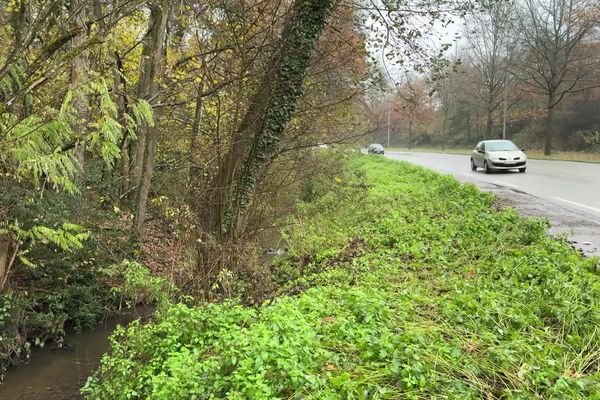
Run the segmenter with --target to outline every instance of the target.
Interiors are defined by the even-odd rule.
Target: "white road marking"
[[[583,204],[568,200],[558,197],[554,197],[554,199],[562,202],[576,206],[582,208],[592,211],[600,215],[600,209],[598,208],[593,207],[589,206]]]
[[[501,181],[495,180],[491,182],[497,185],[509,187],[515,189],[519,189],[519,186],[509,183],[508,183]]]

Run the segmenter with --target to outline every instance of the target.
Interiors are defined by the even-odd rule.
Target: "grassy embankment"
[[[159,312],[155,323],[145,326],[135,324],[118,332],[113,339],[114,354],[105,358],[101,369],[84,390],[88,399],[378,399],[424,398],[600,399],[600,306],[600,278],[593,260],[583,258],[564,243],[548,238],[544,221],[521,218],[514,210],[495,211],[492,197],[471,186],[417,167],[380,158],[363,156],[350,161],[347,175],[329,184],[318,199],[298,205],[289,234],[290,255],[272,268],[280,285],[280,295],[257,309],[229,303],[192,308],[179,303]]]
[[[600,163],[600,153],[596,152],[554,151],[553,154],[549,156],[545,156],[542,150],[526,149],[527,156],[532,159],[566,161],[574,161],[583,162]],[[470,155],[474,149],[458,148],[448,148],[443,151],[439,148],[431,147],[415,147],[411,149],[399,147],[401,148],[390,148],[389,151],[400,151],[442,153],[466,155]]]

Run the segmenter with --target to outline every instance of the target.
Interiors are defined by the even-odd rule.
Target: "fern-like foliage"
[[[124,133],[124,128],[118,121],[118,110],[116,104],[111,98],[107,84],[104,80],[88,85],[89,94],[98,96],[98,110],[99,116],[96,121],[92,121],[87,125],[92,129],[85,139],[88,150],[98,152],[111,168],[120,156],[120,150],[118,144]]]
[[[9,67],[8,72],[4,76],[0,78],[0,98],[7,98],[11,97],[14,93],[22,88],[24,84],[25,69],[20,63],[16,63]]]
[[[47,107],[37,113],[20,120],[17,116],[9,113],[0,114],[0,162],[15,176],[21,180],[28,180],[36,184],[51,183],[54,189],[60,189],[76,193],[77,189],[73,179],[78,167],[71,153],[64,149],[73,148],[72,143],[85,144],[89,152],[97,153],[111,168],[120,157],[119,144],[124,134],[132,134],[140,124],[153,124],[153,115],[151,106],[146,101],[140,101],[133,104],[128,114],[123,115],[124,124],[118,121],[118,109],[110,94],[108,85],[102,78],[96,82],[92,82],[78,89],[85,91],[88,96],[98,99],[91,114],[95,117],[91,120],[83,120],[79,118],[73,104],[73,92],[68,91],[59,108]],[[75,124],[85,124],[87,129],[82,137],[76,137],[72,128]]]
[[[132,102],[129,112],[122,116],[120,123],[118,107],[111,97],[108,85],[102,78],[75,89],[80,90],[91,100],[89,112],[83,119],[73,105],[74,91],[68,91],[58,107],[47,106],[24,118],[8,112],[0,113],[0,172],[15,179],[32,183],[39,188],[46,187],[71,193],[78,191],[74,178],[80,167],[77,163],[72,150],[75,144],[85,144],[88,151],[102,158],[109,168],[121,157],[119,144],[125,134],[132,134],[140,124],[154,125],[152,107],[146,101]],[[29,242],[31,246],[36,243],[53,244],[65,251],[81,248],[90,234],[81,227],[66,222],[59,229],[41,225],[25,228],[17,222],[0,221],[0,235],[8,235],[18,243]],[[10,94],[20,83],[17,71],[0,80],[0,94]],[[36,266],[26,258],[27,249],[20,248],[19,259],[25,265]],[[72,129],[82,123],[85,129]]]
[[[7,113],[0,115],[0,160],[4,165],[8,166],[9,172],[20,180],[29,180],[39,184],[43,182],[49,182],[56,188],[62,188],[70,192],[77,191],[72,179],[76,168],[76,166],[70,154],[61,150],[72,139],[72,132],[69,121],[72,117],[68,114],[67,107],[62,106],[59,110],[47,108],[44,116],[36,114],[19,121],[18,117]]]
[[[27,229],[23,229],[17,221],[3,228],[0,228],[0,235],[4,234],[7,235],[17,242],[29,241],[30,245],[34,245],[37,243],[48,244],[52,244],[65,251],[69,251],[75,249],[79,249],[83,247],[83,242],[89,238],[90,234],[86,229],[78,225],[64,222],[61,227],[56,228],[52,228],[45,226],[37,225]],[[36,265],[26,257],[28,251],[25,248],[18,253],[20,261],[25,265],[31,267],[36,267]]]
[[[136,137],[136,131],[139,126],[143,124],[147,124],[149,126],[154,126],[154,120],[152,107],[147,101],[143,100],[139,100],[131,106],[129,112],[125,115],[126,127],[127,134],[133,139],[137,138]]]

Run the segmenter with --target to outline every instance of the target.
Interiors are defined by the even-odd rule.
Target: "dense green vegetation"
[[[361,104],[365,90],[380,83],[367,58],[366,35],[359,23],[358,4],[312,0],[268,1],[78,0],[10,0],[0,2],[0,143],[0,382],[5,368],[27,358],[33,345],[63,345],[66,330],[85,330],[123,305],[153,298],[155,287],[140,287],[138,277],[144,274],[176,284],[182,293],[201,299],[224,298],[219,280],[223,269],[248,277],[248,297],[254,296],[251,285],[263,277],[254,277],[252,258],[261,252],[255,234],[274,224],[301,178],[316,171],[312,148],[320,143],[346,143],[369,128]],[[397,26],[396,32],[407,40],[417,35]],[[389,10],[388,17],[406,18],[403,12]],[[435,9],[447,0],[434,0],[428,8]]]
[[[590,310],[596,288],[588,264],[564,246],[545,238],[544,222],[522,220],[513,212],[493,212],[490,197],[450,180],[402,165],[359,158],[346,162],[347,151],[371,133],[382,133],[395,144],[407,123],[408,143],[439,143],[418,138],[439,131],[443,144],[460,144],[458,138],[493,137],[498,131],[501,102],[510,134],[527,131],[528,137],[537,135],[543,119],[548,154],[557,122],[579,115],[581,124],[568,129],[582,138],[564,143],[598,146],[593,108],[599,104],[595,86],[597,12],[590,0],[564,0],[553,17],[529,7],[540,0],[497,2],[459,0],[354,1],[308,0],[181,1],[169,0],[8,0],[0,3],[0,180],[0,381],[6,369],[29,357],[34,346],[69,347],[67,332],[93,329],[96,323],[125,307],[156,303],[159,312],[152,326],[135,325],[115,335],[114,352],[85,390],[91,398],[250,397],[366,397],[452,393],[458,398],[505,391],[572,396],[593,393],[595,314]],[[476,65],[472,53],[462,69],[451,37],[430,41],[459,17],[478,30],[467,38],[473,50],[492,36],[498,49]],[[560,51],[537,48],[514,32],[549,32],[542,23],[569,14],[563,33],[577,39]],[[515,73],[513,59],[525,68],[540,66],[538,72],[568,70],[545,80],[553,86],[524,97],[521,88],[539,80],[535,73]],[[287,255],[272,264],[273,230],[286,225]],[[506,343],[514,344],[519,357],[506,359]],[[558,102],[581,112],[563,115]],[[538,54],[553,56],[553,63],[536,61]],[[568,56],[561,68],[557,54]]]
[[[134,256],[135,243],[130,242],[126,216],[116,212],[109,200],[111,186],[101,183],[101,172],[96,162],[82,179],[87,188],[81,195],[49,190],[40,195],[28,185],[16,186],[11,179],[0,179],[0,212],[7,210],[14,219],[9,229],[23,234],[19,263],[10,275],[10,287],[0,292],[0,377],[6,368],[29,356],[33,346],[62,345],[67,331],[81,331],[94,328],[98,322],[114,311],[143,302],[152,302],[169,294],[167,279],[150,276],[147,268],[141,264],[126,259]],[[104,197],[98,203],[99,191],[102,186]]]
[[[595,260],[585,259],[563,242],[547,237],[545,221],[521,218],[514,210],[495,210],[493,197],[455,180],[411,165],[378,158],[358,157],[349,161],[347,173],[332,180],[314,181],[309,202],[299,202],[286,235],[290,252],[273,266],[279,294],[256,309],[229,302],[194,307],[181,303],[159,309],[155,323],[119,328],[112,339],[113,353],[105,357],[101,368],[83,390],[88,399],[286,399],[509,398],[516,399],[545,398],[565,399],[600,398],[600,378],[598,370],[600,311],[598,307],[600,283]]]

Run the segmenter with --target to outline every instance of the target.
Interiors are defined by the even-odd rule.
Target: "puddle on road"
[[[79,389],[84,385],[88,376],[98,367],[101,357],[109,349],[108,338],[118,324],[124,325],[136,319],[146,317],[153,311],[149,308],[140,308],[129,311],[102,324],[92,331],[74,335],[67,335],[65,342],[70,348],[66,349],[53,349],[49,348],[33,349],[29,362],[10,369],[5,373],[5,380],[0,385],[0,400],[63,400],[80,399]]]

